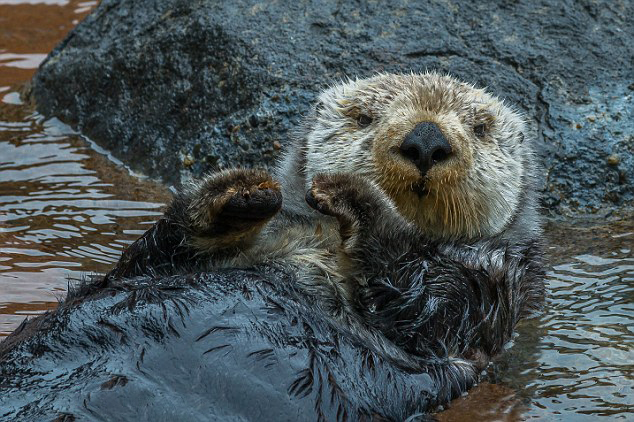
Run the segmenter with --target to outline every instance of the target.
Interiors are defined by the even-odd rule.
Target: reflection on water
[[[130,242],[160,214],[160,207],[168,198],[164,189],[152,184],[140,182],[96,152],[84,141],[64,125],[54,120],[45,121],[21,101],[19,92],[42,60],[67,31],[95,5],[95,1],[0,0],[0,337],[12,331],[24,318],[54,308],[66,290],[69,277],[76,278],[85,273],[106,271]]]
[[[0,0],[0,185],[0,336],[7,334],[26,317],[54,308],[66,290],[68,278],[91,272],[105,272],[118,257],[122,250],[155,220],[168,197],[164,188],[135,178],[100,154],[85,141],[56,120],[46,121],[21,102],[18,92],[47,52],[96,2],[49,0]],[[601,417],[634,420],[634,222],[601,227],[582,227],[554,223],[547,231],[550,239],[548,281],[549,295],[544,315],[521,322],[512,347],[488,369],[485,381],[464,397],[453,402],[449,409],[436,415],[441,421],[548,420],[591,421]]]
[[[76,278],[87,272],[104,272],[117,260],[123,248],[145,230],[161,212],[160,208],[167,199],[166,192],[154,185],[149,191],[139,182],[92,150],[88,144],[55,119],[44,121],[34,113],[20,121],[0,121],[0,250],[0,335],[6,335],[27,315],[51,308],[66,289],[68,278]]]
[[[547,311],[539,323],[541,334],[537,348],[536,367],[529,369],[525,368],[521,371],[534,378],[525,387],[535,395],[529,415],[545,417],[565,415],[574,410],[576,420],[595,420],[597,416],[614,416],[634,418],[634,225],[630,222],[619,227],[571,229],[551,241],[562,243],[566,237],[571,244],[553,248],[552,268],[548,273],[549,298]],[[597,234],[606,230],[602,237]]]
[[[542,403],[549,413],[558,414],[565,411],[575,399],[595,396],[593,400],[577,409],[579,413],[590,415],[608,415],[621,413],[624,409],[619,405],[633,405],[634,388],[634,260],[627,249],[610,260],[589,255],[575,257],[577,262],[556,266],[550,274],[551,300],[551,311],[542,321],[547,333],[541,340],[541,357],[540,374],[544,381],[535,381],[531,387],[536,388],[543,397]]]

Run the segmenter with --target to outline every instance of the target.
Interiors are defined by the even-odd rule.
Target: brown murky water
[[[54,308],[66,290],[68,280],[89,272],[104,272],[115,262],[122,250],[152,223],[169,197],[165,188],[135,177],[89,142],[55,119],[45,120],[28,105],[21,103],[19,93],[47,52],[97,3],[72,0],[0,0],[0,337],[8,334],[26,317]],[[513,347],[488,369],[487,380],[464,397],[453,402],[449,409],[436,415],[441,421],[549,420],[592,421],[599,419],[634,420],[634,220],[607,225],[551,224],[548,230],[551,245],[548,278],[549,294],[545,314],[520,324]]]
[[[32,0],[0,0],[0,336],[7,336],[27,315],[35,315],[54,308],[66,290],[69,278],[77,278],[86,272],[105,272],[117,259],[124,247],[131,242],[160,215],[160,208],[169,197],[166,189],[132,176],[122,167],[115,164],[66,126],[55,119],[45,121],[30,105],[22,104],[19,93],[46,55],[64,35],[96,5],[96,1]]]

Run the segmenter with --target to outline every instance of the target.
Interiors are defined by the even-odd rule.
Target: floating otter
[[[451,329],[465,316],[443,292],[436,298],[430,280],[441,280],[449,286],[458,287],[466,271],[484,273],[488,287],[493,289],[505,277],[517,277],[518,289],[527,277],[527,292],[539,297],[541,268],[538,244],[541,232],[536,205],[533,155],[522,117],[483,90],[434,73],[405,75],[388,74],[341,84],[323,92],[296,145],[288,153],[274,176],[259,170],[234,169],[210,175],[177,196],[155,230],[151,230],[125,253],[119,264],[106,278],[118,278],[155,272],[168,263],[168,275],[179,271],[172,258],[183,254],[187,272],[195,260],[197,269],[244,268],[265,264],[283,268],[324,307],[358,329],[381,327],[389,339],[416,354],[416,347],[428,348],[428,332],[438,329],[448,330],[447,336],[461,337]],[[157,238],[156,231],[167,226],[176,240],[157,251],[147,248],[147,237]],[[530,297],[512,312],[514,321],[535,302]],[[515,254],[523,263],[512,265]],[[414,289],[423,296],[413,301]],[[167,250],[171,260],[162,259]]]
[[[84,285],[49,319],[63,325],[63,316],[95,303],[106,320],[98,320],[100,335],[120,337],[125,344],[156,335],[171,348],[199,350],[201,341],[213,342],[177,365],[166,364],[164,371],[176,379],[202,376],[195,370],[229,346],[233,364],[218,361],[206,370],[243,393],[240,402],[274,406],[276,413],[304,408],[301,419],[403,419],[442,404],[469,388],[492,357],[502,350],[519,318],[539,305],[544,292],[533,153],[521,116],[487,93],[444,75],[430,74],[382,75],[340,84],[325,91],[275,175],[259,170],[234,169],[213,174],[178,193],[160,221],[125,251],[117,266],[104,278]],[[156,388],[165,388],[159,361],[170,361],[170,351],[153,359],[155,374],[137,376]],[[262,375],[254,366],[277,368],[278,375],[259,392]],[[214,415],[236,415],[236,401],[212,405]],[[125,309],[142,314],[141,323],[122,324],[118,316]],[[0,356],[10,356],[21,342],[19,333],[0,349]],[[144,400],[135,388],[127,374],[123,383],[127,397]],[[215,399],[222,390],[207,384],[196,395]],[[105,413],[112,410],[93,395],[93,408]],[[227,281],[226,270],[252,280]],[[176,329],[170,313],[177,313],[184,327]],[[162,312],[138,310],[147,304],[161,307]],[[142,374],[145,348],[136,367]]]

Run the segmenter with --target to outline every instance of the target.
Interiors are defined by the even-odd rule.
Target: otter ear
[[[524,142],[525,136],[523,132],[520,132],[518,135],[518,143],[521,144]]]

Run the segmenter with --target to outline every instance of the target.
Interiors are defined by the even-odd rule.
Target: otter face
[[[407,75],[381,75],[367,79],[352,81],[334,87],[321,94],[306,145],[306,169],[308,181],[318,172],[350,172],[364,175],[377,183],[392,199],[401,213],[432,237],[443,239],[470,239],[498,234],[506,228],[515,214],[526,186],[532,154],[530,146],[524,141],[525,125],[521,116],[484,91],[446,76],[427,73]]]

